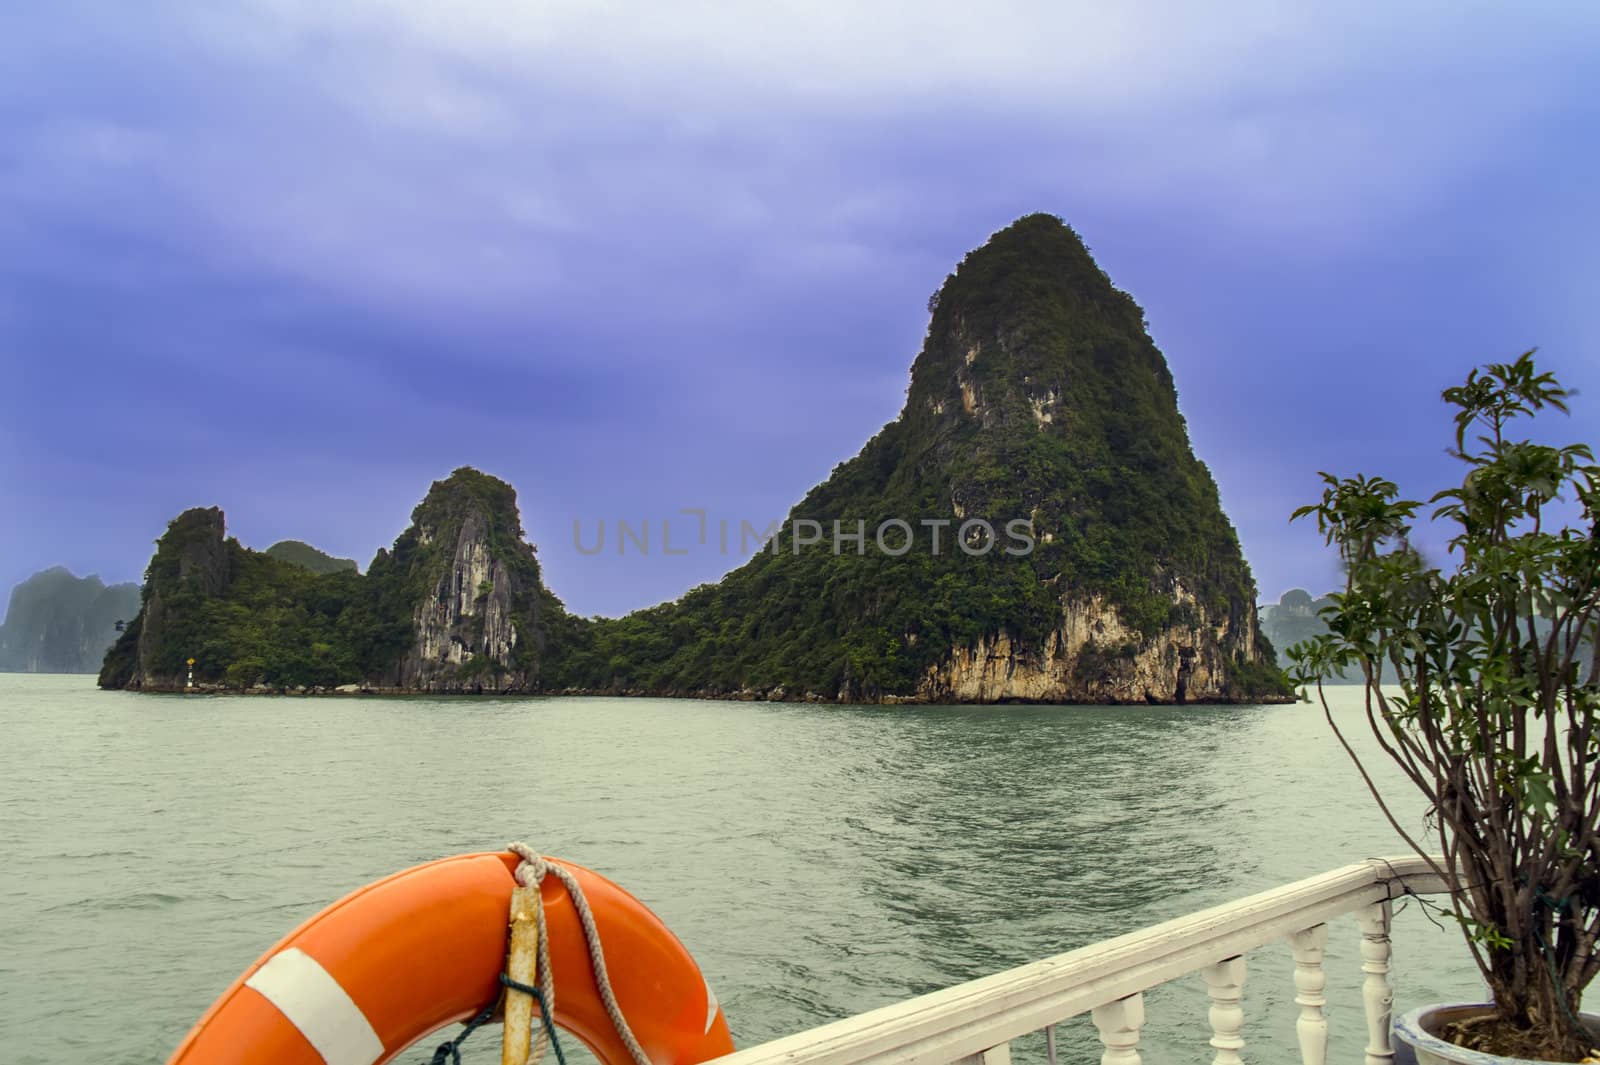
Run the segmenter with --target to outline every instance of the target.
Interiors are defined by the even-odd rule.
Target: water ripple
[[[723,1000],[740,1044],[760,1041],[1103,938],[1373,854],[1400,850],[1318,716],[1299,708],[851,708],[647,700],[157,699],[94,691],[90,678],[0,676],[0,845],[0,1046],[27,1047],[11,1060],[142,1062],[161,1059],[223,986],[297,923],[364,883],[410,864],[521,839],[599,870],[641,896],[689,946]],[[1452,941],[1406,915],[1396,942],[1404,995],[1478,990]],[[1260,1059],[1293,1056],[1293,987],[1284,950],[1253,958],[1249,1008],[1278,1018],[1250,1030]],[[1201,1059],[1205,991],[1182,984],[1150,995],[1149,1058]],[[1359,1018],[1358,936],[1337,930],[1329,950],[1331,1011]],[[1066,1027],[1062,1045],[1097,1057],[1092,1028]],[[1341,1051],[1339,1023],[1332,1057],[1360,1055],[1361,1031]],[[84,954],[85,914],[93,916],[96,951]],[[1038,1057],[1037,1041],[1019,1045],[1017,1061]]]

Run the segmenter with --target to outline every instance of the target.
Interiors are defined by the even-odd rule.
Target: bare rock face
[[[500,662],[510,661],[517,642],[517,633],[511,619],[510,575],[505,564],[492,558],[486,534],[486,522],[479,511],[473,510],[463,521],[447,568],[423,602],[419,603],[414,615],[416,639],[411,652],[419,670],[424,663],[447,661],[459,667],[480,653]]]
[[[144,608],[135,640],[136,654],[136,664],[133,674],[126,683],[126,687],[136,690],[140,689],[159,690],[176,688],[182,680],[175,669],[160,674],[154,666],[155,650],[160,644],[166,628],[167,610],[160,593],[151,595]]]
[[[382,552],[369,573],[374,580],[403,588],[411,627],[411,641],[394,665],[369,681],[372,688],[439,692],[530,691],[538,686],[543,647],[540,625],[546,598],[533,548],[524,541],[513,490],[503,482],[468,468],[436,483],[414,513],[412,526],[397,540],[393,552]]]
[[[929,702],[1065,702],[1103,705],[1139,703],[1180,704],[1188,702],[1223,703],[1244,700],[1261,693],[1243,692],[1233,680],[1227,663],[1234,653],[1255,657],[1254,622],[1237,627],[1230,618],[1212,619],[1201,606],[1195,606],[1196,623],[1171,627],[1148,639],[1125,625],[1117,611],[1098,596],[1064,603],[1060,625],[1049,633],[1042,648],[1034,650],[1002,631],[970,645],[953,647],[947,659],[929,670],[917,694]]]
[[[448,556],[448,563],[413,612],[415,639],[399,665],[399,686],[410,689],[451,691],[482,687],[481,677],[461,677],[462,669],[478,659],[502,665],[515,662],[519,633],[513,620],[512,575],[505,563],[492,557],[484,515],[474,509],[463,519]],[[525,671],[510,668],[490,682],[498,689],[525,689],[531,682]]]
[[[175,569],[176,586],[207,596],[217,596],[225,591],[231,576],[224,515],[220,508],[212,507],[184,512],[169,530],[168,536],[173,540],[173,557],[169,562],[158,552],[157,558],[169,571],[160,575],[163,580],[171,580],[173,576],[170,570]]]

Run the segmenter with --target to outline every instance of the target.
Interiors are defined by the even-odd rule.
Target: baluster
[[[1395,1056],[1391,1041],[1391,1025],[1393,990],[1389,980],[1391,951],[1390,932],[1392,910],[1390,900],[1384,900],[1360,910],[1357,916],[1362,935],[1360,951],[1363,961],[1362,970],[1366,975],[1363,986],[1363,994],[1369,1037],[1365,1055],[1365,1065],[1390,1065]]]
[[[1008,1042],[956,1060],[950,1065],[1011,1065],[1010,1044]]]
[[[1324,1013],[1326,977],[1323,968],[1323,956],[1328,937],[1327,924],[1320,924],[1289,936],[1296,965],[1294,981],[1297,992],[1295,999],[1301,1010],[1297,1023],[1297,1031],[1304,1065],[1326,1065],[1328,1028]]]
[[[1208,1016],[1214,1034],[1209,1043],[1216,1051],[1212,1065],[1244,1065],[1239,1052],[1245,1044],[1242,1034],[1244,1015],[1241,1003],[1243,985],[1246,978],[1246,962],[1244,957],[1237,956],[1209,966],[1202,971],[1212,1002]]]
[[[1121,1000],[1096,1007],[1091,1012],[1092,1019],[1106,1048],[1101,1060],[1102,1065],[1141,1065],[1142,1061],[1137,1049],[1140,1029],[1145,1019],[1142,993],[1137,993]]]

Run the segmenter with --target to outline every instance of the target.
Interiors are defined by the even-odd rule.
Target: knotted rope
[[[489,1022],[500,1005],[500,997],[494,1001],[467,1023],[456,1038],[440,1045],[434,1053],[429,1065],[462,1065],[460,1047],[476,1029]],[[543,1009],[544,998],[541,990],[514,980],[502,973],[499,979],[503,987],[528,994],[540,1005],[542,1026],[540,1033],[541,1043],[547,1035],[555,1054],[559,1065],[565,1065],[565,1058],[555,1034],[553,1021],[549,1012]],[[541,1058],[543,1051],[542,1046],[537,1052]],[[531,1057],[530,1061],[537,1062],[539,1057]]]
[[[529,996],[538,1008],[540,1026],[525,1057],[508,1046],[503,1047],[503,1060],[519,1060],[538,1065],[547,1049],[553,1049],[559,1065],[566,1063],[554,1026],[556,995],[550,957],[548,932],[540,887],[545,876],[554,875],[566,889],[580,921],[592,965],[596,986],[611,1023],[636,1065],[653,1065],[625,1020],[611,985],[594,916],[576,876],[567,868],[551,863],[524,842],[512,843],[508,849],[522,859],[514,871],[515,880],[532,904],[537,940],[535,971],[537,986],[519,981],[512,971],[500,973],[501,994],[468,1022],[458,1037],[437,1047],[430,1065],[461,1065],[460,1046],[475,1030],[488,1022],[512,992]],[[516,892],[513,896],[513,946],[508,955],[508,969],[525,968],[526,953],[519,953],[516,925],[519,911]],[[506,1028],[506,1043],[512,1039],[510,1022]]]
[[[554,875],[565,887],[577,913],[588,949],[597,990],[614,1028],[636,1065],[653,1065],[633,1034],[616,1000],[609,978],[602,950],[600,935],[591,910],[576,876],[568,869],[549,862],[535,850],[523,842],[513,842],[508,849],[523,859],[514,872],[518,885],[533,889],[538,937],[537,977],[539,994],[536,998],[544,1021],[531,1053],[530,1061],[537,1062],[542,1055],[547,1038],[553,1037],[552,1021],[556,1001],[543,904],[538,889],[546,875]]]

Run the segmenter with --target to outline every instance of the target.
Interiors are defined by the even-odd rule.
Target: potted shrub
[[[1345,565],[1347,584],[1322,613],[1331,631],[1289,649],[1296,684],[1315,688],[1329,722],[1393,827],[1419,855],[1443,854],[1436,870],[1450,887],[1451,907],[1494,1000],[1474,1010],[1420,1014],[1422,1030],[1471,1051],[1453,1057],[1423,1048],[1420,1060],[1484,1061],[1482,1054],[1573,1063],[1595,1053],[1600,1033],[1580,1010],[1581,994],[1600,969],[1600,572],[1600,469],[1587,445],[1549,446],[1526,439],[1525,422],[1548,407],[1565,413],[1569,393],[1527,353],[1511,363],[1486,365],[1442,396],[1456,411],[1453,456],[1466,467],[1460,485],[1440,491],[1426,503],[1401,498],[1396,484],[1377,477],[1324,475],[1322,502],[1297,509],[1294,518],[1313,517]],[[1429,810],[1421,840],[1409,833],[1343,734],[1323,695],[1322,678],[1350,666],[1364,679],[1365,717],[1378,745],[1426,799]],[[1452,533],[1444,563],[1436,566],[1411,544],[1413,522],[1424,507]]]

